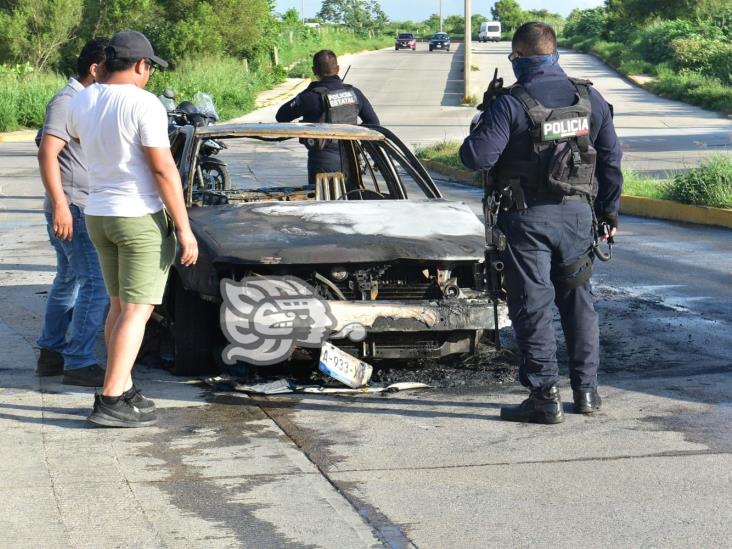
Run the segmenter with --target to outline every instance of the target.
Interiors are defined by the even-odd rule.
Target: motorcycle
[[[168,116],[168,129],[171,136],[179,127],[191,125],[197,127],[202,127],[214,124],[220,119],[212,99],[208,94],[197,92],[194,96],[192,101],[183,101],[176,105],[176,94],[174,90],[166,87],[159,99],[166,109]],[[222,160],[215,157],[219,152],[227,148],[223,142],[215,139],[208,139],[202,143],[198,153],[196,175],[195,180],[196,190],[227,190],[231,188],[231,180],[226,163]]]

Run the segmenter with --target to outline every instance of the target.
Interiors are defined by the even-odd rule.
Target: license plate
[[[370,379],[373,370],[372,366],[352,356],[331,344],[324,341],[321,351],[319,363],[319,367],[320,371],[346,385],[353,388],[357,388],[362,387],[367,384]]]
[[[442,45],[441,44],[437,44],[436,47],[438,48],[442,48]]]

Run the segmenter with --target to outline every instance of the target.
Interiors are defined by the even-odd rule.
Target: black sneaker
[[[92,365],[76,369],[64,371],[64,376],[61,382],[66,385],[72,385],[88,387],[102,387],[104,384],[105,374],[105,370],[98,365]]]
[[[135,406],[131,405],[128,400],[121,396],[112,404],[104,402],[100,394],[96,394],[92,414],[88,417],[88,421],[96,425],[108,427],[126,427],[130,428],[139,427],[143,427],[155,424],[158,420],[153,412],[144,412]]]
[[[503,407],[500,411],[500,417],[505,420],[519,422],[527,422],[545,424],[556,424],[564,421],[564,416],[560,396],[556,387],[550,387],[532,391],[529,397],[520,404],[516,406]]]
[[[64,361],[62,354],[54,350],[41,348],[39,357],[37,361],[37,366],[36,371],[37,375],[43,377],[60,375],[63,373]]]
[[[132,405],[137,407],[141,412],[151,412],[155,410],[156,406],[153,400],[146,398],[138,388],[133,384],[129,390],[123,393],[123,397]]]

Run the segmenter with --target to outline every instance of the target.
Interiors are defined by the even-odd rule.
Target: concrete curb
[[[274,97],[269,98],[260,102],[255,102],[255,111],[283,101],[298,94],[306,88],[310,84],[311,80],[309,79],[301,79],[296,85]]]
[[[37,130],[21,130],[10,132],[0,133],[0,142],[33,142],[37,133]]]
[[[683,204],[665,200],[623,195],[621,199],[621,213],[632,215],[714,226],[732,229],[732,209],[725,209]]]
[[[713,226],[732,229],[732,209],[726,209],[683,204],[671,201],[624,195],[621,198],[620,213],[625,214],[689,223]],[[442,174],[451,178],[460,183],[476,187],[482,187],[481,183],[477,181],[475,172],[452,167],[433,160],[420,160],[426,168]]]

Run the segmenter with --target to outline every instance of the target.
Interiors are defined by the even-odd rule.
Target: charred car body
[[[170,143],[184,183],[192,228],[200,246],[197,265],[188,268],[175,264],[164,303],[171,319],[176,350],[175,371],[182,374],[196,374],[211,364],[223,341],[219,321],[221,280],[258,276],[294,276],[308,283],[328,305],[336,320],[330,342],[364,359],[437,357],[474,352],[483,331],[495,329],[491,303],[483,289],[485,235],[482,223],[466,204],[444,200],[428,173],[406,146],[386,128],[320,124],[244,124],[182,128]],[[301,148],[297,140],[335,140],[340,146],[343,172],[322,175],[314,188],[309,186],[303,157],[301,173],[287,173],[288,166],[299,165],[296,156]],[[196,183],[198,149],[208,138],[227,142],[228,168],[235,188],[214,191]],[[366,340],[356,342],[339,335],[344,327],[355,322],[367,328]],[[502,312],[499,328],[509,323]],[[265,154],[266,144],[276,148]]]

